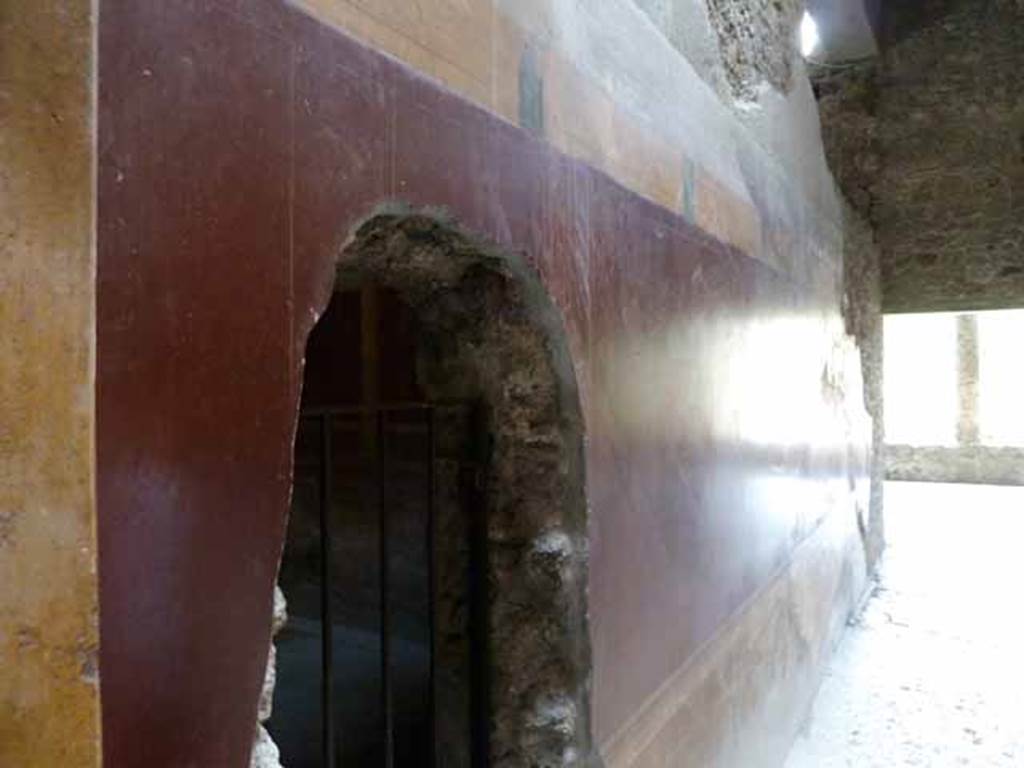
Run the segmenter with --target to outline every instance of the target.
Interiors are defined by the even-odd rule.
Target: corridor
[[[886,521],[888,546],[874,594],[840,645],[827,671],[810,717],[788,760],[787,768],[928,766],[1008,767],[1024,765],[1024,615],[1021,610],[1021,587],[1024,577],[1021,543],[1024,532],[1024,488],[991,486],[889,482],[886,486]]]

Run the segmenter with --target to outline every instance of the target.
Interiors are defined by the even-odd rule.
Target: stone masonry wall
[[[822,125],[822,135],[827,162],[844,197],[843,222],[843,272],[844,284],[843,307],[847,332],[856,339],[861,358],[864,404],[872,420],[872,454],[870,468],[871,489],[868,520],[859,520],[870,571],[884,549],[883,488],[885,477],[884,436],[882,292],[880,254],[872,222],[873,186],[881,161],[875,113],[878,97],[878,68],[876,62],[870,61],[850,66],[817,68],[811,72]]]
[[[936,18],[889,19],[890,46],[887,48],[877,127],[885,158],[876,183],[874,217],[883,254],[884,303],[887,311],[964,310],[1024,305],[1024,101],[1020,75],[1024,64],[1024,8],[1016,3],[966,0],[947,4]],[[927,2],[919,13],[934,12]]]
[[[760,85],[766,83],[782,93],[789,90],[793,73],[793,61],[796,54],[796,31],[803,4],[794,0],[760,0],[756,2],[731,0],[708,0],[709,15],[721,48],[726,77],[738,98],[754,99]]]
[[[885,479],[883,385],[883,333],[881,309],[881,288],[878,251],[870,225],[847,203],[844,212],[844,316],[848,333],[856,339],[861,361],[864,405],[872,421],[872,449],[869,468],[870,482],[870,499],[867,519],[857,520],[865,547],[869,571],[873,570],[884,548],[883,487]]]
[[[485,522],[487,591],[488,747],[492,766],[584,766],[594,760],[588,701],[591,665],[585,585],[587,572],[586,505],[583,474],[582,425],[575,379],[560,319],[530,268],[517,255],[492,253],[463,234],[443,218],[399,209],[372,217],[360,227],[338,263],[338,285],[358,284],[368,278],[397,292],[415,312],[423,330],[416,356],[419,383],[432,402],[480,401],[489,444],[482,494]]]
[[[889,312],[992,309],[1024,306],[1024,101],[1020,75],[1024,62],[1024,5],[1011,1],[947,0],[890,9],[886,21],[883,60],[857,68],[821,71],[816,78],[829,161],[846,195],[876,229],[881,255],[884,309]]]
[[[823,142],[828,165],[843,194],[858,216],[870,223],[873,195],[873,185],[881,164],[881,146],[878,138],[876,113],[879,94],[879,67],[877,61],[873,60],[856,65],[833,67],[818,67],[811,71],[821,121]]]
[[[885,462],[886,479],[898,481],[917,481],[959,483],[977,483],[989,485],[1024,485],[1024,449],[975,445],[950,447],[942,446],[925,446],[891,445],[886,447]]]
[[[874,230],[880,255],[881,308],[888,312],[991,309],[1024,305],[1024,104],[1019,75],[1024,63],[1024,7],[1021,3],[968,0],[934,0],[886,9],[882,58],[850,66],[820,68],[812,73],[821,116],[826,155],[836,180],[855,211],[847,211],[846,238],[848,295],[864,357],[866,389],[878,388],[875,439],[881,451],[881,331],[864,325],[867,294],[850,294],[850,286],[858,286],[858,227],[849,223],[859,218]],[[959,448],[886,447],[886,470],[889,478],[989,482],[1017,482],[1017,450],[977,448],[969,426],[961,423]],[[973,390],[961,388],[968,401]]]

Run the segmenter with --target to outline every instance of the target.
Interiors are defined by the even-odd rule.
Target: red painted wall
[[[595,668],[593,703],[598,740],[609,735],[775,571],[823,514],[816,488],[840,471],[841,460],[828,445],[767,445],[735,423],[733,399],[764,385],[757,377],[736,381],[737,339],[754,325],[782,318],[820,324],[837,306],[834,285],[799,284],[709,239],[682,220],[384,57],[271,0],[178,0],[161,3],[103,0],[100,36],[98,375],[98,467],[104,750],[108,766],[244,766],[250,746],[269,633],[270,600],[285,523],[294,422],[306,335],[331,291],[334,259],[351,228],[384,200],[448,207],[464,227],[501,246],[526,252],[565,317],[586,419],[588,490],[591,513],[591,626]],[[637,361],[622,353],[623,339],[676,339],[657,355],[679,367],[675,386],[652,388],[640,375],[627,395],[655,405],[673,429],[639,432],[612,381],[627,381]],[[797,492],[766,491],[765,476],[785,478]]]

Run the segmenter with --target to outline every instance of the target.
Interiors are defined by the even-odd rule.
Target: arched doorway
[[[279,581],[291,606],[289,623],[278,637],[278,680],[270,731],[279,743],[286,768],[343,764],[411,766],[583,765],[591,755],[587,696],[590,663],[586,616],[586,528],[581,421],[575,379],[560,318],[535,273],[518,257],[491,252],[438,217],[402,212],[374,216],[360,227],[340,257],[333,299],[308,340],[302,408],[296,437],[293,506]]]

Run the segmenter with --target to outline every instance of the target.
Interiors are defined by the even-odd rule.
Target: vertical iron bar
[[[429,757],[428,768],[434,768],[436,763],[435,656],[435,524],[434,516],[435,470],[435,429],[434,410],[431,408],[426,411],[427,445],[427,478],[426,541],[428,597],[427,602],[428,634],[428,709]]]
[[[373,497],[379,522],[380,538],[379,543],[380,547],[381,617],[381,671],[382,703],[384,728],[385,768],[394,768],[394,744],[390,657],[391,647],[390,613],[389,544],[390,522],[387,504],[381,504],[381,486],[382,474],[381,469],[384,434],[384,411],[377,410],[377,429],[376,452],[370,457],[373,465],[374,491]]]
[[[368,480],[364,501],[368,504],[367,514],[378,521],[379,537],[379,551],[381,678],[382,735],[384,739],[384,759],[386,768],[393,768],[394,758],[390,658],[389,561],[389,516],[385,505],[381,504],[382,488],[382,470],[383,413],[380,407],[380,385],[379,312],[377,287],[371,281],[361,285],[360,295],[361,373],[363,414],[361,428]]]
[[[479,404],[473,404],[469,414],[469,457],[462,457],[469,470],[461,483],[461,499],[470,520],[470,561],[469,565],[471,664],[471,717],[472,767],[485,768],[489,762],[490,686],[488,671],[489,645],[489,573],[485,491],[487,460],[490,449],[484,427],[483,413]]]
[[[331,416],[325,413],[321,418],[321,462],[320,491],[321,595],[322,709],[322,752],[324,765],[330,768],[334,767],[334,723],[332,694],[333,676],[333,627],[331,597],[331,557],[332,547],[330,514],[332,503],[332,472],[333,464],[331,438]]]

